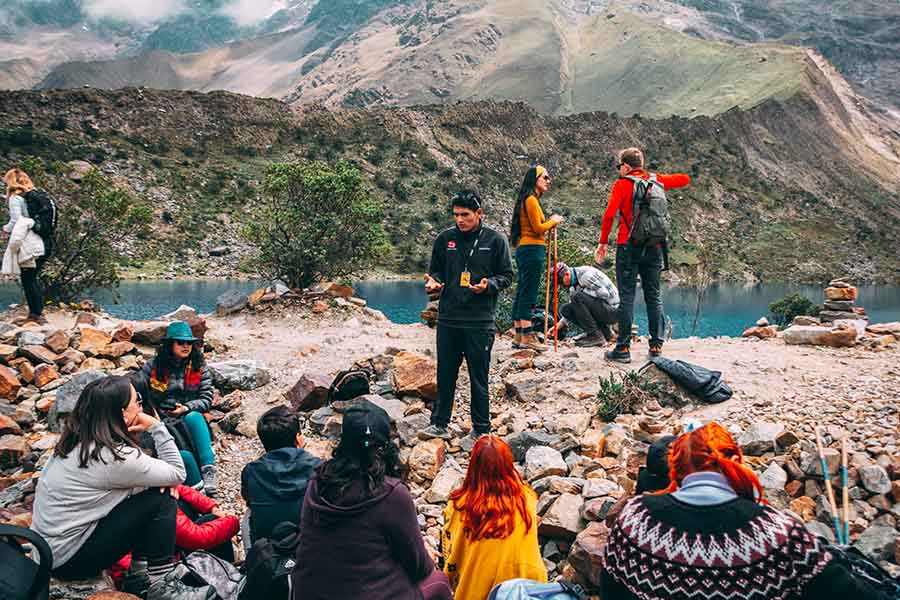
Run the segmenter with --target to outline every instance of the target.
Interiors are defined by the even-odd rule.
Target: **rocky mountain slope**
[[[505,232],[518,183],[529,164],[546,163],[555,177],[554,188],[544,200],[547,209],[569,216],[563,235],[588,252],[595,245],[601,216],[614,176],[614,149],[636,144],[646,148],[651,170],[691,173],[695,184],[672,194],[674,277],[683,279],[823,281],[839,273],[861,281],[900,281],[895,243],[900,227],[900,141],[843,96],[851,93],[832,86],[830,75],[810,58],[806,75],[820,88],[818,96],[804,90],[781,102],[769,100],[750,110],[731,110],[717,117],[650,119],[594,113],[549,118],[520,103],[482,102],[440,106],[337,109],[314,105],[293,108],[281,102],[220,93],[170,92],[131,89],[114,92],[94,90],[0,93],[0,169],[19,163],[25,156],[38,156],[54,177],[65,177],[69,168],[62,162],[82,159],[101,168],[117,183],[150,200],[156,208],[155,236],[134,246],[132,266],[154,274],[223,275],[246,269],[251,246],[237,236],[256,195],[265,165],[272,160],[351,160],[369,176],[373,195],[384,203],[394,253],[384,267],[414,274],[425,267],[433,236],[448,224],[447,198],[463,186],[479,187],[486,199],[488,220]]]
[[[38,84],[40,88],[142,86],[171,89],[226,90],[260,96],[283,98],[292,103],[322,102],[334,106],[408,105],[478,99],[525,100],[543,112],[559,114],[596,110],[650,116],[717,114],[733,107],[750,108],[769,98],[784,99],[806,84],[804,46],[815,48],[886,112],[900,107],[898,88],[900,7],[867,2],[862,13],[842,2],[815,3],[796,1],[752,3],[742,0],[640,0],[446,0],[335,0],[328,2],[296,2],[254,27],[239,27],[218,13],[189,12],[158,25],[149,33],[133,33],[124,50],[94,56],[33,59],[26,68],[21,50],[0,72],[0,83],[6,86],[51,63],[56,67]]]

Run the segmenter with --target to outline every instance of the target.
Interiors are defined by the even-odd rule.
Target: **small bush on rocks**
[[[798,293],[794,293],[768,305],[769,309],[775,321],[779,326],[784,327],[790,324],[796,316],[806,315],[807,316],[814,316],[818,315],[821,309],[820,305],[815,304],[807,298]]]
[[[610,373],[608,377],[599,377],[600,388],[597,395],[598,401],[598,417],[607,422],[613,421],[620,414],[635,414],[642,405],[659,397],[661,389],[659,384],[642,379],[636,370],[618,376],[615,372]]]

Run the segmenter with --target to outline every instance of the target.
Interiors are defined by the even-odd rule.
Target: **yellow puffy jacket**
[[[515,528],[511,535],[501,539],[481,539],[473,542],[465,532],[461,512],[457,511],[451,499],[444,511],[444,525],[441,536],[444,571],[448,576],[455,591],[454,600],[484,600],[495,585],[516,578],[525,578],[541,582],[547,582],[547,573],[541,556],[537,533],[538,519],[536,512],[536,494],[523,484],[527,509],[532,519],[532,527],[526,531],[525,524],[517,510]]]

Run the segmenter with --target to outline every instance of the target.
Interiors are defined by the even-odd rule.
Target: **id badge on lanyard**
[[[468,269],[468,263],[477,247],[483,227],[483,225],[480,229],[468,254],[466,260],[462,273],[460,275],[460,286],[466,288],[471,287],[471,273]]]

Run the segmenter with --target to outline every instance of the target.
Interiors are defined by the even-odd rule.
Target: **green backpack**
[[[669,227],[669,217],[664,186],[658,181],[655,174],[651,174],[648,180],[632,176],[625,177],[633,182],[633,202],[632,221],[629,227],[629,236],[628,241],[633,245],[645,247],[666,243]]]

